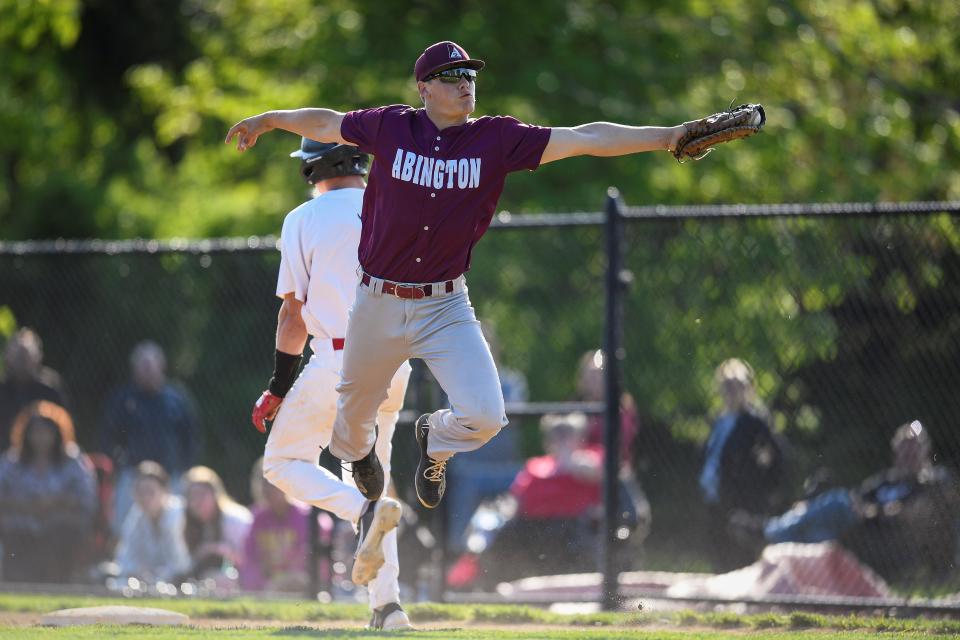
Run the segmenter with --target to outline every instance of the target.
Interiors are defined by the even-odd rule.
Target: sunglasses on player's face
[[[425,82],[438,78],[441,82],[449,84],[458,84],[463,77],[469,82],[476,82],[477,71],[472,69],[464,68],[451,68],[431,74],[424,79]]]

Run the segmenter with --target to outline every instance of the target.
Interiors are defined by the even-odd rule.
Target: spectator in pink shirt
[[[262,459],[254,465],[253,486],[256,505],[253,509],[253,522],[246,539],[239,583],[244,590],[256,590],[302,592],[306,587],[308,578],[307,568],[309,507],[299,502],[293,502],[281,491],[264,478],[261,469]]]

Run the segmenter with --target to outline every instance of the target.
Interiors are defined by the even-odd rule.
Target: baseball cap
[[[485,61],[475,59],[471,59],[465,49],[452,41],[441,41],[426,48],[416,61],[414,69],[414,74],[417,81],[421,81],[432,73],[455,67],[464,67],[480,71],[485,65]]]

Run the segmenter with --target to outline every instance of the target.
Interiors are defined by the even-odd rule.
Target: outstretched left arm
[[[680,137],[686,132],[684,126],[664,127],[645,126],[637,127],[605,122],[597,122],[574,127],[551,128],[551,136],[542,156],[540,164],[580,155],[605,156],[617,156],[649,151],[665,150],[672,151]]]

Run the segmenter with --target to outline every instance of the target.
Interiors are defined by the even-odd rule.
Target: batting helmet
[[[312,184],[329,178],[352,175],[366,175],[368,171],[369,155],[360,152],[356,146],[336,143],[323,143],[307,138],[303,138],[300,149],[291,153],[289,157],[296,157],[301,159],[300,174],[306,182]]]

